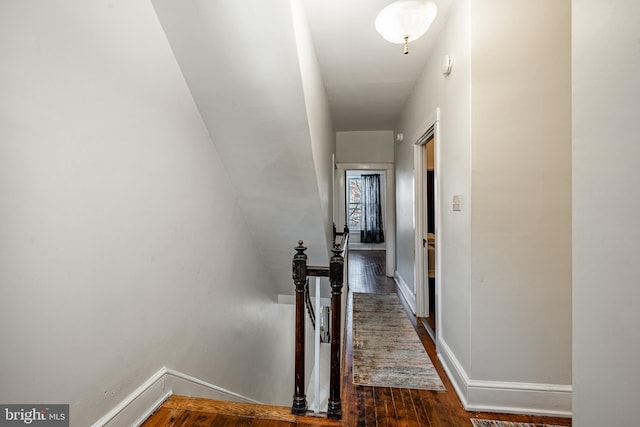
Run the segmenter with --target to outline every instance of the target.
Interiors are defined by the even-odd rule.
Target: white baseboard
[[[394,275],[394,279],[402,296],[405,300],[414,314],[416,313],[416,298],[414,293],[410,289],[406,283],[402,278],[397,270],[396,270]]]
[[[90,426],[92,427],[139,426],[173,394],[222,400],[255,403],[259,402],[172,369],[163,367],[106,414]]]
[[[468,385],[469,379],[464,369],[449,347],[444,340],[437,336],[437,341],[436,345],[438,358],[443,366],[461,402],[466,409],[468,405],[466,398],[468,390]]]
[[[515,413],[547,416],[572,417],[572,386],[566,385],[508,382],[471,380],[469,386],[466,410],[473,411]]]
[[[511,413],[549,416],[572,417],[572,385],[566,385],[494,381],[474,380],[470,378],[447,344],[443,339],[438,339],[438,357],[451,381],[465,409],[469,411]]]
[[[437,342],[436,339],[435,333],[431,328],[426,319],[427,318],[421,318],[421,322],[429,336],[430,336],[431,340],[435,343]]]

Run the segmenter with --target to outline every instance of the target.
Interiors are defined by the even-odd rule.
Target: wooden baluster
[[[303,240],[298,240],[298,246],[294,248],[297,252],[294,256],[292,265],[293,269],[293,279],[295,286],[296,297],[295,318],[295,355],[294,392],[292,408],[292,413],[296,415],[304,415],[307,411],[307,403],[305,391],[305,298],[305,286],[307,279],[307,256],[304,252],[307,248],[303,246]]]
[[[331,334],[330,377],[330,384],[327,417],[334,419],[340,419],[342,416],[342,412],[340,392],[341,386],[340,352],[341,344],[341,298],[343,282],[344,266],[344,260],[341,254],[341,248],[337,245],[332,249],[333,255],[330,262],[330,270],[329,274],[331,289]]]

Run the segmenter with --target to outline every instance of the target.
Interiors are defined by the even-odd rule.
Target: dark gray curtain
[[[361,175],[362,194],[361,203],[362,214],[361,225],[361,243],[384,243],[383,222],[380,192],[380,174]]]

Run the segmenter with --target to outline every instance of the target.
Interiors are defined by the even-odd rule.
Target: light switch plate
[[[461,195],[454,195],[453,197],[452,210],[455,211],[461,211]]]

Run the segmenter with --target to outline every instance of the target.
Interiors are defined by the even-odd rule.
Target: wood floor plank
[[[367,406],[364,397],[364,393],[356,393],[352,392],[351,395],[356,399],[351,399],[347,402],[347,405],[349,416],[348,418],[343,418],[344,423],[348,425],[360,427],[366,427],[366,414]]]
[[[445,393],[437,393],[430,391],[420,391],[420,397],[424,408],[430,421],[431,427],[467,426],[470,424],[469,417],[465,411],[451,405],[447,397],[442,395]]]
[[[196,398],[180,396],[172,396],[163,406],[168,408],[193,411],[222,414],[253,418],[282,421],[295,422],[296,418],[291,412],[291,408],[271,405],[258,405],[250,403],[220,401],[200,398]]]
[[[365,414],[365,425],[368,427],[378,427],[378,409],[373,387],[358,387],[358,390],[363,392],[365,400],[366,409]]]
[[[297,424],[295,424],[289,423],[289,422],[270,420],[257,420],[253,419],[250,425],[253,427],[292,427]],[[303,423],[302,426],[307,427],[308,425]],[[300,423],[296,425],[301,425]]]
[[[173,427],[175,423],[183,413],[183,411],[164,407],[161,407],[145,421],[144,427]]]
[[[432,427],[430,420],[422,402],[419,390],[409,390],[410,395],[416,411],[416,415],[418,423],[421,426]]]
[[[395,389],[391,389],[394,403],[396,410],[399,425],[407,427],[418,427],[419,425],[417,419],[416,412],[410,395],[406,389],[393,388]]]
[[[391,392],[389,388],[379,387],[373,387],[373,390],[376,402],[377,423],[378,427],[394,427],[398,425],[396,411],[393,400],[391,396]]]
[[[341,424],[339,420],[329,419],[322,416],[318,416],[309,414],[304,416],[296,416],[295,424],[299,426],[316,427],[339,427]]]
[[[175,421],[174,427],[211,427],[218,415],[210,413],[204,413],[196,411],[192,411],[183,411],[179,419]]]

